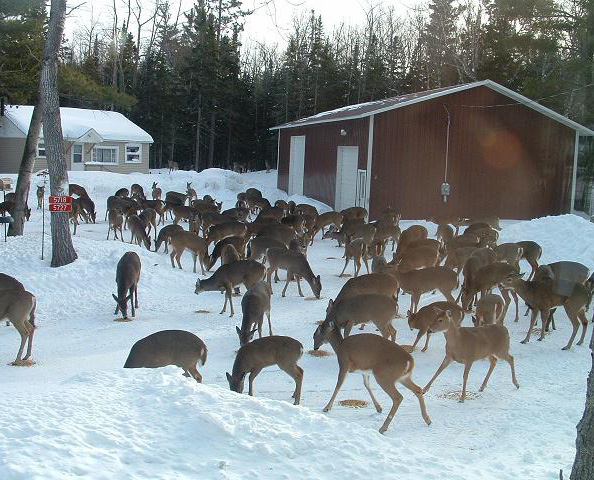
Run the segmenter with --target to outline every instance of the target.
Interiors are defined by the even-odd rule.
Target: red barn
[[[467,84],[443,88],[340,108],[274,127],[278,132],[278,187],[290,194],[301,194],[317,199],[339,210],[352,206],[365,206],[374,219],[388,206],[398,208],[404,219],[422,219],[430,216],[453,215],[468,217],[494,214],[502,218],[523,219],[571,212],[573,204],[579,136],[594,136],[593,131],[517,93],[489,80]]]

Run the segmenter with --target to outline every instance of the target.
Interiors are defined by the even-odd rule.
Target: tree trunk
[[[48,29],[43,55],[40,79],[40,95],[43,119],[43,128],[50,182],[50,190],[52,195],[59,196],[68,196],[69,185],[66,161],[64,157],[63,142],[58,93],[58,54],[64,28],[66,8],[66,0],[52,0],[51,5]],[[65,213],[52,213],[51,217],[52,253],[51,267],[58,267],[72,263],[77,257],[72,242],[69,225],[69,215]]]
[[[9,225],[8,236],[18,236],[23,235],[25,216],[25,210],[27,203],[31,180],[37,148],[42,119],[42,111],[40,105],[39,96],[34,107],[19,171],[15,194],[15,205],[13,214],[14,222]]]
[[[214,109],[211,113],[210,129],[209,152],[208,159],[207,168],[212,168],[214,164],[214,153],[215,137],[215,133],[216,115]]]
[[[227,145],[226,162],[226,167],[227,169],[231,169],[232,165],[231,158],[231,153],[232,133],[232,128],[230,124],[228,127],[228,141]]]
[[[201,98],[200,94],[199,99],[198,114],[196,128],[196,133],[195,154],[194,163],[195,167],[195,171],[198,172],[201,170],[200,165],[200,137],[201,131],[202,113]]]
[[[587,381],[586,403],[583,416],[577,426],[576,455],[570,478],[570,480],[590,480],[594,478],[594,335],[592,335],[590,342],[590,347],[592,359],[592,368],[589,373]]]

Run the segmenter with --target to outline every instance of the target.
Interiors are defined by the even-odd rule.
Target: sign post
[[[12,178],[2,178],[0,181],[0,189],[3,193],[3,201],[6,201],[6,192],[12,189]],[[9,223],[13,223],[13,219],[11,215],[7,215],[9,216],[4,216],[0,217],[0,223],[4,224],[4,232],[5,242],[7,242],[7,226]]]
[[[49,195],[49,211],[52,213],[70,213],[72,210],[72,205],[73,197],[69,196],[61,196]],[[42,259],[43,261],[44,247],[43,236],[42,239]],[[44,177],[44,186],[45,184],[45,175]]]

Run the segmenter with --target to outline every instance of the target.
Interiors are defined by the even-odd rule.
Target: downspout
[[[374,133],[374,115],[370,115],[369,120],[368,135],[367,162],[366,171],[367,169],[366,178],[366,188],[365,207],[368,212],[368,216],[370,213],[370,204],[371,186],[372,164],[373,147]]]
[[[574,158],[573,165],[572,178],[570,207],[569,210],[570,213],[575,213],[575,201],[577,181],[577,168],[578,164],[579,144],[580,135],[578,129],[575,132]]]

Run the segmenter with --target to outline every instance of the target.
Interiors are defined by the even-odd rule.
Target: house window
[[[46,153],[44,141],[39,141],[37,145],[37,157],[44,158],[46,157]]]
[[[81,144],[74,144],[72,148],[72,162],[75,163],[82,163],[83,161],[83,145]]]
[[[126,144],[126,154],[125,163],[142,163],[141,154],[141,144]]]
[[[117,164],[117,147],[93,147],[92,163],[98,163]]]

